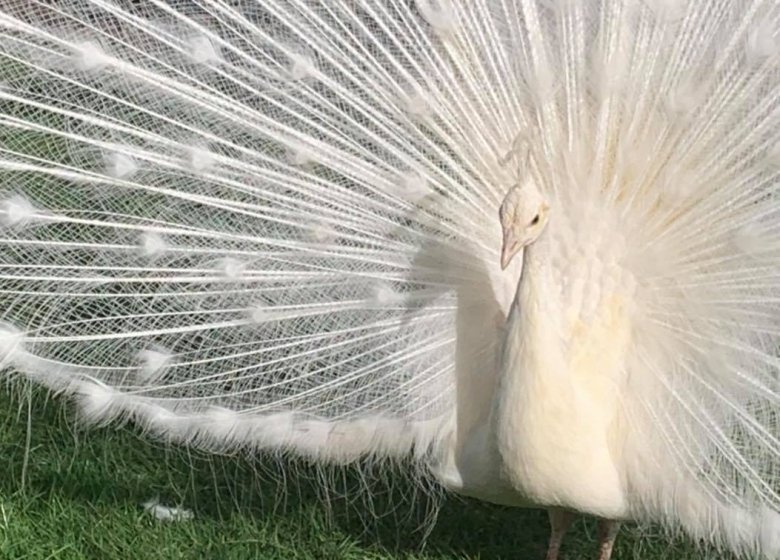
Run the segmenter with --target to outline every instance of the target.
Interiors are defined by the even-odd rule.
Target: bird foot
[[[558,560],[561,544],[564,536],[574,519],[574,513],[565,510],[555,509],[550,509],[548,512],[551,528],[551,534],[547,554],[545,560]]]
[[[569,511],[558,509],[549,509],[548,512],[551,528],[551,535],[545,560],[558,560],[562,541],[565,534],[574,520],[575,514]],[[599,546],[599,553],[598,560],[610,560],[613,551],[615,540],[620,528],[620,522],[612,520],[601,519],[598,524]]]
[[[614,543],[620,527],[620,522],[611,520],[601,520],[599,523],[599,555],[598,560],[610,560],[613,551]]]

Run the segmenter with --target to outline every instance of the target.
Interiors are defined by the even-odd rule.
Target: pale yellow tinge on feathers
[[[620,375],[631,340],[631,325],[624,296],[616,293],[612,293],[603,298],[593,321],[588,324],[578,317],[569,328],[569,367],[574,381],[582,384],[582,388],[594,402],[616,404]]]
[[[509,345],[503,379],[505,392],[499,394],[498,417],[504,418],[507,428],[498,428],[498,447],[504,463],[506,475],[516,489],[539,505],[565,507],[611,519],[621,518],[629,514],[623,479],[618,468],[621,433],[620,387],[631,336],[630,294],[626,292],[630,287],[617,267],[602,268],[593,263],[581,260],[578,264],[610,276],[615,282],[598,282],[602,286],[611,284],[614,288],[608,292],[590,293],[582,300],[578,297],[564,298],[563,303],[570,312],[566,318],[556,319],[555,297],[550,297],[549,283],[542,277],[536,281],[530,277],[521,289],[520,312],[510,323]],[[556,329],[553,322],[564,321],[562,331]],[[563,332],[563,337],[549,336],[556,332]]]

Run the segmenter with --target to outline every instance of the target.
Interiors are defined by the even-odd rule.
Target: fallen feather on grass
[[[158,500],[154,499],[146,502],[143,505],[144,510],[160,521],[167,522],[183,521],[192,519],[194,515],[192,511],[187,509],[162,505]]]

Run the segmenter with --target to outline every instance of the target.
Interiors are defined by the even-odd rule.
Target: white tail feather
[[[172,409],[150,399],[128,396],[96,381],[83,381],[76,390],[81,412],[85,420],[92,423],[105,423],[122,417],[131,419],[143,429],[153,435],[175,443],[189,445],[217,452],[239,449],[255,452],[289,452],[308,459],[337,464],[346,464],[368,456],[379,458],[400,457],[415,454],[423,457],[430,454],[439,434],[447,428],[439,422],[414,422],[377,415],[364,417],[354,420],[329,420],[289,412],[267,413],[238,412],[222,407],[208,407],[189,411],[179,404],[180,410]]]
[[[462,456],[475,451],[468,438],[482,433],[503,387],[497,374],[506,318],[516,291],[519,264],[500,270],[498,207],[510,186],[530,177],[550,201],[550,246],[549,317],[591,395],[601,395],[578,429],[590,436],[604,418],[610,465],[633,518],[664,522],[739,552],[778,557],[780,357],[780,85],[777,4],[766,0],[419,0],[415,2],[266,0],[260,3],[69,0],[54,3],[10,0],[0,10],[0,364],[79,401],[88,420],[130,419],[158,438],[211,449],[286,452],[319,461],[350,463],[365,457],[408,458],[461,491],[495,500],[506,499],[501,464],[457,473]],[[532,437],[557,442],[540,416]]]

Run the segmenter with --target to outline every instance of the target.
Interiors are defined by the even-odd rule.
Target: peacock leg
[[[599,555],[598,560],[610,560],[612,553],[615,540],[620,527],[620,522],[612,520],[600,520],[599,525]]]
[[[551,534],[547,553],[546,560],[557,560],[564,535],[573,521],[575,516],[572,512],[560,509],[554,508],[548,510],[551,528]]]

